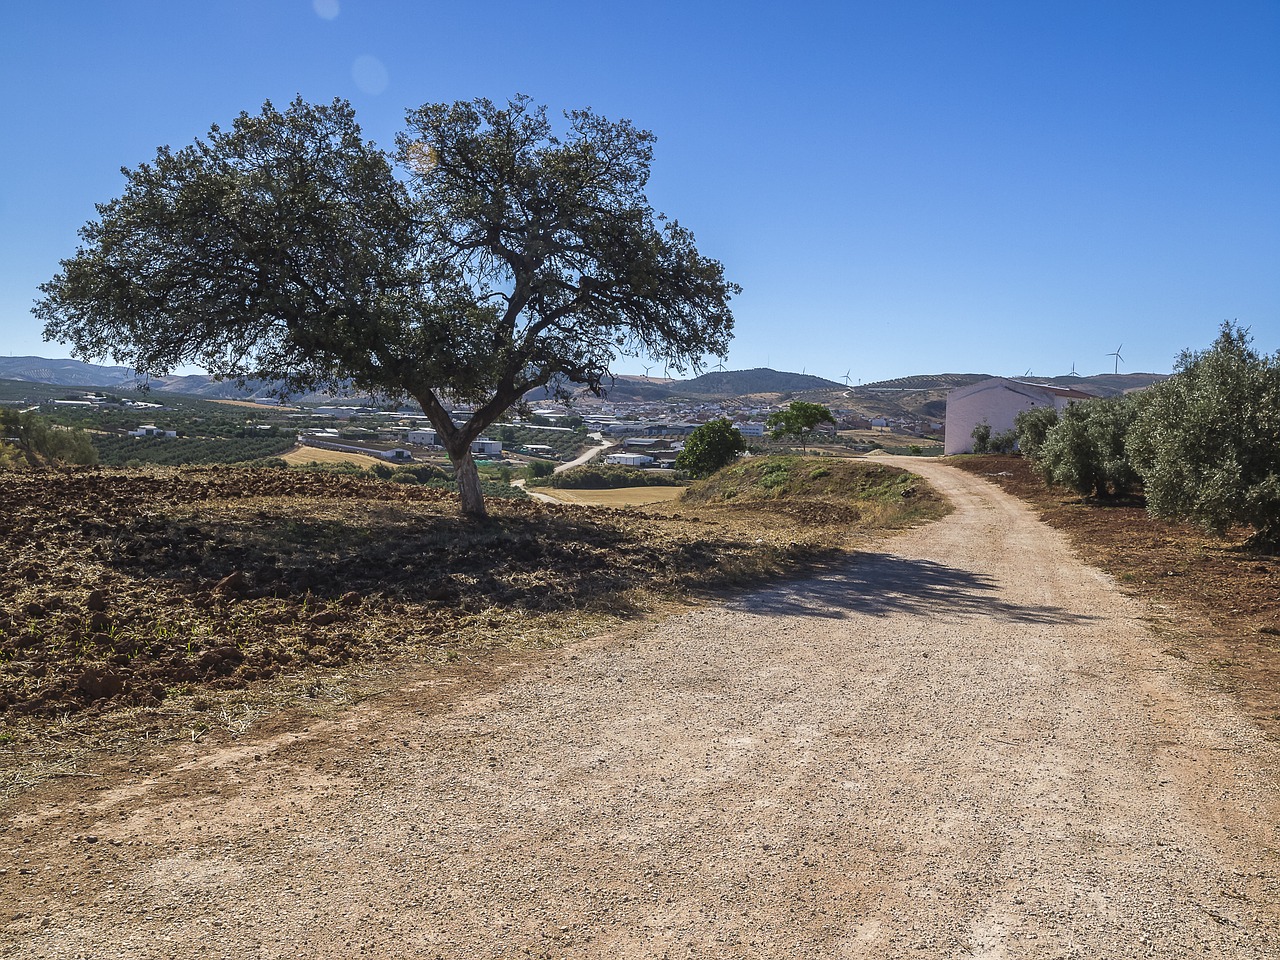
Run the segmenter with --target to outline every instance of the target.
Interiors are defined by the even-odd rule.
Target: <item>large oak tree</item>
[[[654,212],[645,195],[655,137],[625,121],[610,121],[586,109],[565,114],[564,130],[555,132],[545,110],[518,96],[502,108],[487,100],[426,105],[410,112],[392,154],[363,139],[349,103],[314,105],[296,99],[283,113],[270,105],[179,150],[160,148],[154,162],[123,170],[127,188],[81,230],[82,245],[43,290],[33,312],[45,322],[45,337],[71,343],[78,357],[115,359],[150,377],[193,363],[220,377],[281,380],[291,391],[344,385],[418,400],[453,462],[464,512],[482,516],[486,510],[469,444],[532,388],[581,384],[600,394],[620,355],[646,355],[679,371],[727,351],[733,323],[728,301],[738,290],[717,261],[700,255],[690,231]],[[467,422],[455,424],[447,407],[452,400],[475,406]]]

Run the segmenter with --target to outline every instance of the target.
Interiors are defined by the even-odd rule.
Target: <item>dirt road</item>
[[[1280,957],[1280,754],[1144,625],[1145,611],[1071,556],[1061,537],[987,483],[940,465],[911,462],[957,502],[952,517],[893,539],[825,578],[771,590],[495,668],[487,679],[421,676],[330,721],[266,726],[229,745],[173,748],[97,779],[59,783],[9,804],[0,843],[0,954],[25,957],[869,957],[970,958]]]

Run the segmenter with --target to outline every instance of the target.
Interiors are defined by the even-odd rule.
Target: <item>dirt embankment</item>
[[[600,638],[491,665],[481,678],[439,671],[403,677],[388,691],[327,720],[280,720],[227,743],[173,744],[92,778],[51,783],[9,804],[0,877],[0,943],[9,956],[514,957],[1222,958],[1268,960],[1280,957],[1280,793],[1277,748],[1152,639],[1142,607],[1073,556],[1063,538],[989,484],[934,463],[917,465],[958,504],[955,513],[823,574]]]

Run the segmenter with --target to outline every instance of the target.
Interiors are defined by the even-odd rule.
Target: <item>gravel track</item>
[[[1162,645],[1145,620],[1151,613],[1073,557],[1063,538],[989,483],[937,463],[907,460],[956,503],[952,516],[885,541],[841,570],[497,667],[487,679],[426,675],[327,721],[281,722],[222,747],[172,748],[98,782],[57,783],[10,804],[0,842],[0,956],[45,957],[419,957],[1280,958],[1280,751]]]

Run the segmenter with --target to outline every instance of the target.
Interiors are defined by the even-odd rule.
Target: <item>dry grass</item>
[[[565,503],[612,507],[621,507],[644,506],[678,499],[684,491],[683,487],[674,486],[668,487],[647,486],[598,490],[574,489],[563,489],[551,487],[537,487],[537,491]]]
[[[377,457],[323,448],[300,445],[278,456],[294,467],[312,464],[330,464],[347,463],[362,467],[367,467],[387,463]]]
[[[211,402],[229,406],[239,407],[261,411],[295,410],[302,409],[295,406],[267,404],[260,404],[250,401],[227,399],[213,399]]]

